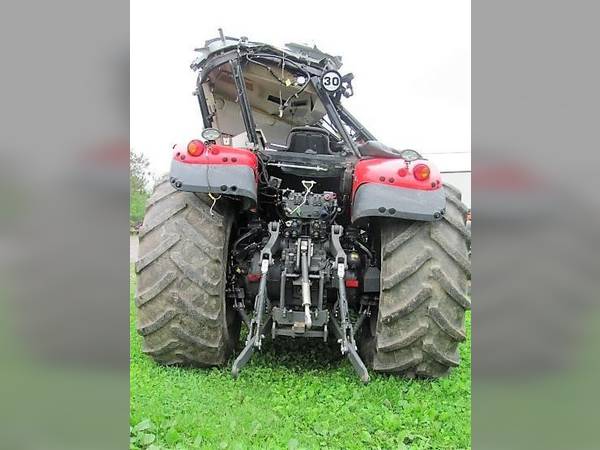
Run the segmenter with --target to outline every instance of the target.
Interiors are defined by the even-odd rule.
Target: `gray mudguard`
[[[432,221],[440,219],[445,213],[446,201],[443,187],[432,191],[403,188],[374,183],[367,183],[362,185],[357,189],[352,206],[351,217],[352,222],[368,217],[385,217],[425,221]]]
[[[217,195],[221,194],[232,196],[237,196],[251,200],[254,207],[257,201],[257,185],[253,169],[245,165],[221,164],[188,164],[173,160],[171,165],[170,182],[178,190],[193,192],[210,193]]]

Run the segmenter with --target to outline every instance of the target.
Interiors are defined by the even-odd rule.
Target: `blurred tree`
[[[148,170],[149,165],[149,161],[143,154],[134,152],[133,150],[130,150],[130,189],[131,193],[135,192],[140,193],[147,193],[146,188],[151,174]]]
[[[151,172],[148,170],[149,162],[147,158],[142,154],[130,150],[130,227],[137,228],[143,219],[145,204],[148,194],[146,187],[152,178]]]

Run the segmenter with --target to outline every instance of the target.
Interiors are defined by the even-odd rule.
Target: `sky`
[[[354,6],[348,1],[305,1],[300,2],[264,1],[225,1],[221,9],[215,8],[216,3],[183,0],[177,1],[131,0],[130,57],[130,140],[132,149],[149,157],[151,171],[158,175],[169,172],[172,145],[200,137],[202,122],[197,100],[193,95],[196,74],[188,67],[195,56],[194,48],[203,47],[206,40],[217,36],[220,26],[228,36],[246,36],[251,40],[281,45],[287,42],[315,44],[323,51],[343,58],[342,73],[354,72],[354,96],[343,103],[381,142],[398,149],[412,148],[436,160],[442,170],[470,170],[471,130],[471,49],[470,1],[379,1],[361,2]]]

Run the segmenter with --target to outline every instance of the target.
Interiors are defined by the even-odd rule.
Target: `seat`
[[[319,154],[326,155],[330,154],[329,139],[329,135],[327,131],[321,128],[311,127],[295,127],[290,132],[288,139],[288,152],[298,153]]]

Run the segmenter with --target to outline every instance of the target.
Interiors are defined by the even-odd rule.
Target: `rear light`
[[[261,278],[261,273],[251,273],[247,274],[247,280],[252,283],[254,282],[258,282]]]
[[[406,176],[408,172],[407,168],[403,167],[399,169],[397,173],[400,177],[402,177]]]
[[[187,148],[188,153],[192,156],[198,156],[202,155],[206,148],[204,143],[202,141],[198,140],[193,140],[188,143]]]
[[[420,181],[424,181],[428,179],[430,175],[430,169],[427,165],[423,164],[418,164],[414,167],[413,172],[414,178]]]
[[[359,283],[358,279],[346,279],[345,282],[345,286],[348,288],[358,288],[359,284]]]

